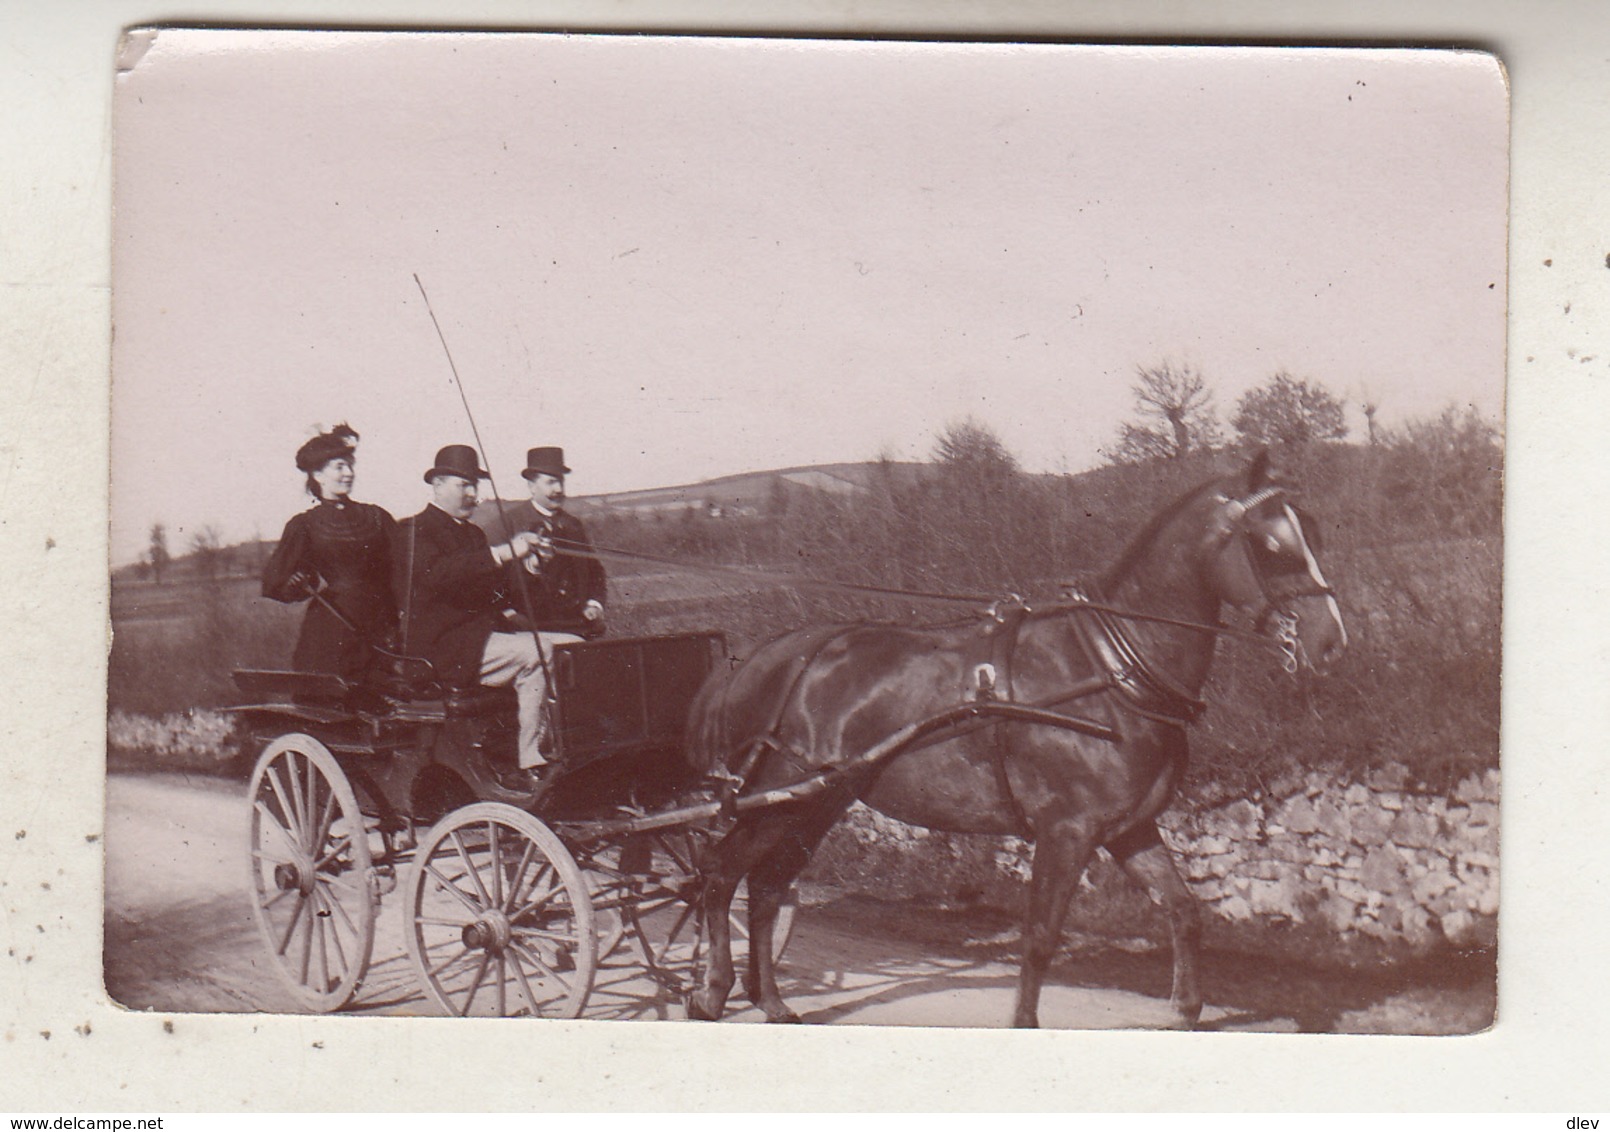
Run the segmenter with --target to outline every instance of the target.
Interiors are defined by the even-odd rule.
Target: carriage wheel
[[[702,958],[705,942],[696,902],[698,890],[698,836],[679,831],[630,840],[595,857],[594,886],[597,899],[619,924],[600,953],[606,957],[622,945],[630,947],[635,936],[642,960],[667,973],[684,974]],[[746,963],[748,944],[748,911],[747,882],[739,883],[729,911],[734,962],[741,968]],[[792,890],[780,907],[773,931],[773,960],[779,962],[791,938],[797,907]]]
[[[660,946],[660,952],[671,962],[682,961],[696,965],[703,957],[705,946],[704,934],[692,914],[676,922]],[[729,911],[730,932],[733,961],[737,969],[742,970],[746,966],[749,947],[748,902],[747,881],[742,881],[735,892]],[[780,906],[773,926],[772,953],[773,963],[780,962],[792,936],[797,910],[796,893],[791,889]]]
[[[448,814],[431,830],[417,850],[407,885],[408,951],[422,986],[439,1006],[453,1015],[577,1017],[590,994],[598,954],[593,911],[586,881],[567,848],[545,824],[526,812],[501,803],[476,803]]]
[[[249,854],[254,917],[277,970],[301,1004],[322,1013],[340,1009],[350,1001],[368,966],[373,946],[376,908],[370,880],[371,862],[366,826],[349,781],[324,744],[304,734],[289,734],[274,741],[259,758],[250,781]]]

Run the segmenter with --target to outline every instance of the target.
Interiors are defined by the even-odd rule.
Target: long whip
[[[506,542],[512,544],[513,535],[512,524],[491,472],[491,466],[468,400],[463,382],[425,288],[417,273],[412,273],[447,359],[452,377],[474,437],[476,450],[486,471],[494,502]],[[553,688],[539,633],[534,623],[528,626],[535,646],[549,696]],[[519,568],[511,571],[515,576],[525,610],[534,610],[525,569],[522,562]]]

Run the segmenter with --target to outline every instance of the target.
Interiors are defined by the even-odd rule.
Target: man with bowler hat
[[[537,555],[509,565],[509,571],[524,570],[528,576],[523,580],[511,575],[507,591],[528,624],[545,634],[571,634],[590,639],[601,635],[607,586],[604,568],[595,555],[582,521],[565,509],[565,476],[570,473],[561,447],[547,446],[530,448],[522,475],[529,485],[530,501],[503,506],[494,502],[483,503],[472,517],[493,542],[507,537],[508,532],[532,531],[543,539]]]
[[[403,652],[430,660],[439,681],[453,687],[514,685],[519,705],[519,767],[533,772],[546,762],[543,739],[546,662],[532,633],[502,631],[504,564],[535,556],[541,538],[522,530],[493,546],[470,518],[476,506],[479,480],[488,478],[472,446],[459,444],[442,447],[424,478],[431,488],[432,500],[420,513],[398,522],[391,560],[395,592],[402,598],[401,641]]]

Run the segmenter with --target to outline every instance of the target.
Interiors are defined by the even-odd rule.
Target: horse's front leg
[[[1198,969],[1201,929],[1199,904],[1181,877],[1172,852],[1162,840],[1155,823],[1148,822],[1109,843],[1107,847],[1124,871],[1167,915],[1171,931],[1173,967],[1170,1007],[1180,1028],[1192,1029],[1200,1018],[1203,1002]]]
[[[1096,846],[1096,838],[1091,831],[1067,821],[1038,833],[1033,853],[1029,907],[1023,935],[1023,956],[1013,1026],[1030,1029],[1039,1026],[1038,1005],[1045,972],[1060,943],[1062,925],[1074,890]]]

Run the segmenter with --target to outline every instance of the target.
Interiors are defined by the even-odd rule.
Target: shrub
[[[220,581],[172,584],[171,607],[157,618],[114,620],[108,679],[108,710],[156,716],[224,705],[237,699],[230,672],[237,668],[288,668],[303,607],[289,607],[254,595],[255,588]]]

